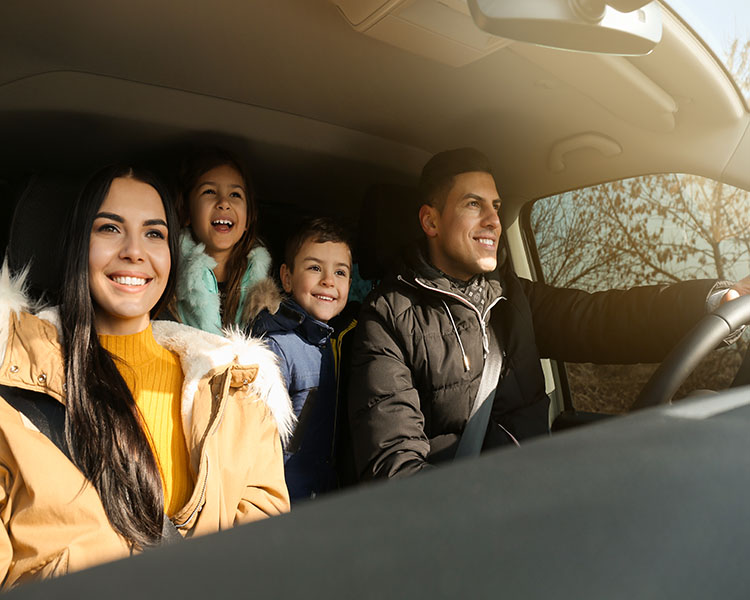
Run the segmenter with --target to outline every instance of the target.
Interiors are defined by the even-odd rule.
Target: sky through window
[[[750,0],[668,0],[666,3],[685,20],[724,63],[745,95],[746,100],[750,103]]]

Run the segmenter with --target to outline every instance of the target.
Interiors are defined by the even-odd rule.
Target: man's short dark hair
[[[289,270],[293,272],[294,266],[294,260],[304,244],[308,241],[312,241],[315,243],[322,243],[329,242],[346,244],[351,251],[352,246],[350,240],[347,230],[338,222],[335,219],[328,217],[309,218],[302,222],[287,240],[285,247],[285,262]]]
[[[442,210],[447,195],[453,184],[454,176],[469,172],[482,172],[493,175],[489,160],[484,154],[473,148],[466,147],[444,151],[436,154],[425,164],[420,177],[418,188],[421,203],[436,207],[438,210]]]

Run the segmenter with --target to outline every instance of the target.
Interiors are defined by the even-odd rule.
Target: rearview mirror
[[[660,7],[656,1],[641,0],[467,0],[473,18],[478,27],[491,34],[508,39],[561,49],[599,53],[623,55],[642,55],[650,53],[661,39],[662,31]]]

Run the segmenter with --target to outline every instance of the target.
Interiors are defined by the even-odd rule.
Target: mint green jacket
[[[180,259],[178,268],[176,298],[176,317],[183,323],[211,333],[222,334],[221,305],[218,284],[213,270],[216,266],[216,261],[206,253],[204,244],[195,242],[189,229],[183,229],[180,235]],[[248,255],[248,265],[241,282],[240,300],[235,323],[242,330],[248,329],[254,319],[261,310],[267,307],[271,313],[275,312],[280,301],[280,294],[278,288],[269,275],[272,262],[269,252],[261,245],[256,245]]]

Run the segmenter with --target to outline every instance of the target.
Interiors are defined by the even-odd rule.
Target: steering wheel
[[[736,331],[744,324],[750,323],[750,296],[743,296],[720,305],[716,310],[703,318],[670,352],[648,381],[631,407],[631,411],[662,404],[669,404],[678,388],[703,358],[720,344],[727,336]]]

